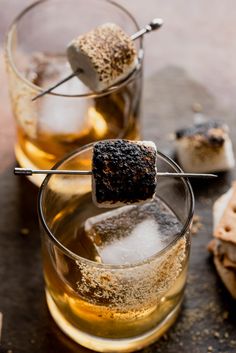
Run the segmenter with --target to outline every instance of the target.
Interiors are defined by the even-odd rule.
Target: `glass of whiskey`
[[[112,1],[100,0],[59,0],[47,1],[41,0],[28,7],[19,15],[11,26],[7,36],[5,53],[7,69],[9,78],[9,85],[12,108],[16,123],[17,139],[15,150],[16,157],[21,167],[36,169],[49,169],[66,154],[75,149],[84,145],[100,139],[119,138],[138,139],[140,134],[140,126],[139,122],[142,85],[142,69],[143,53],[142,38],[135,40],[138,57],[138,62],[134,71],[120,83],[100,93],[95,93],[91,91],[76,77],[59,87],[51,93],[35,101],[31,99],[45,89],[71,74],[71,69],[66,57],[66,49],[69,42],[74,38],[89,31],[97,26],[108,22],[112,22],[118,25],[130,35],[136,32],[139,28],[137,22],[127,10]],[[35,175],[31,180],[39,186],[43,180],[41,176]]]
[[[88,348],[102,352],[130,352],[143,348],[159,338],[174,322],[179,312],[183,298],[189,260],[190,242],[190,233],[194,204],[193,193],[188,180],[181,178],[158,178],[155,198],[142,204],[130,205],[111,209],[97,208],[92,202],[91,176],[57,175],[46,176],[41,187],[38,206],[42,241],[43,264],[47,302],[51,315],[61,330],[79,344]],[[72,153],[56,165],[55,169],[72,169],[91,170],[93,144],[89,144]],[[170,159],[158,151],[157,158],[157,169],[161,172],[178,172],[182,170]]]

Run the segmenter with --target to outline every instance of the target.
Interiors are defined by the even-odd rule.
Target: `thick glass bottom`
[[[149,345],[155,341],[163,335],[170,327],[175,321],[179,313],[182,301],[182,297],[173,309],[168,315],[158,326],[142,335],[130,338],[120,339],[110,339],[98,337],[93,336],[84,332],[80,331],[66,320],[61,313],[55,303],[48,291],[46,289],[46,297],[49,310],[53,318],[62,331],[73,340],[77,343],[83,346],[96,351],[101,352],[132,352],[143,348]]]

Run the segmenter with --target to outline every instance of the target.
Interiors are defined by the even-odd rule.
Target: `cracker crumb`
[[[228,311],[224,311],[222,316],[224,320],[227,320],[229,316],[229,312]]]
[[[219,332],[218,331],[214,331],[213,335],[214,335],[215,338],[219,338],[220,336]]]
[[[192,104],[192,108],[191,106],[193,112],[195,113],[199,113],[203,111],[203,105],[202,107],[201,103],[197,102],[193,102]]]
[[[176,140],[176,136],[175,133],[168,133],[166,136],[166,140],[169,141],[175,141]]]
[[[213,347],[212,346],[208,346],[208,352],[213,352]]]
[[[197,215],[194,215],[193,220],[192,228],[191,231],[192,235],[196,235],[202,227],[203,226],[201,222],[201,217]]]
[[[236,340],[230,340],[230,346],[232,347],[236,347]]]
[[[29,229],[27,228],[21,228],[20,230],[20,234],[24,235],[28,235],[29,233]]]

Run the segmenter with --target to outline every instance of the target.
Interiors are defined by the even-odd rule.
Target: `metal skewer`
[[[93,173],[92,171],[72,170],[36,170],[21,168],[15,168],[14,170],[14,174],[17,175],[23,175],[30,176],[34,174],[53,174],[72,175],[92,175]],[[175,173],[161,172],[157,172],[156,176],[161,177],[178,177],[176,178],[183,177],[206,178],[214,178],[218,176],[214,174],[210,174],[190,173]]]
[[[52,86],[49,88],[43,91],[40,94],[36,95],[33,99],[32,97],[32,101],[34,101],[39,98],[50,92],[59,86],[68,81],[72,78],[78,74],[83,72],[83,70],[81,69],[77,69],[77,70],[65,78],[58,82],[53,86]]]
[[[144,35],[152,31],[159,29],[163,24],[163,19],[159,18],[154,18],[151,22],[137,32],[130,36],[131,41],[132,40],[135,40]]]
[[[131,40],[135,40],[144,35],[145,34],[158,29],[163,25],[163,20],[160,18],[154,18],[152,21],[143,28],[129,37]],[[56,84],[45,90],[40,93],[33,98],[32,97],[32,101],[34,101],[39,98],[50,92],[59,86],[76,76],[80,73],[84,72],[83,71],[82,69],[79,69],[77,70],[65,78],[58,82]]]

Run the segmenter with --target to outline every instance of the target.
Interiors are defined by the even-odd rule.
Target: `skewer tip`
[[[32,170],[28,169],[20,168],[15,167],[17,168],[14,168],[14,175],[32,175]]]
[[[39,98],[43,96],[48,93],[49,93],[50,89],[45,91],[44,91],[35,96],[31,99],[32,102],[37,100]]]

